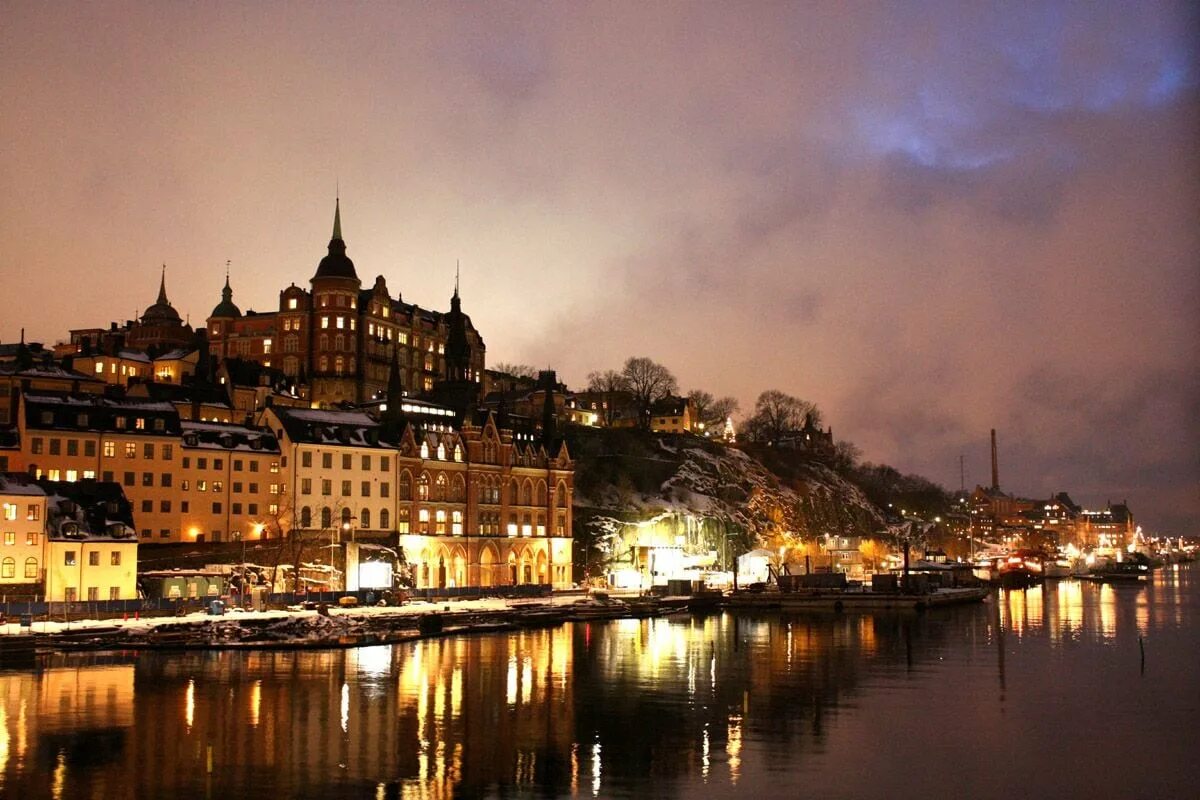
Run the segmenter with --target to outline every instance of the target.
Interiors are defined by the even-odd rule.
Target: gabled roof
[[[211,449],[279,454],[280,450],[279,444],[274,434],[267,429],[253,428],[241,425],[182,421],[182,443],[185,448]]]
[[[372,417],[360,411],[333,411],[279,407],[271,407],[273,412],[281,422],[287,435],[293,442],[345,446],[380,447],[380,424]]]
[[[91,480],[73,482],[38,480],[37,483],[47,494],[47,529],[52,540],[85,541],[100,539],[136,543],[132,506],[125,496],[120,484]]]

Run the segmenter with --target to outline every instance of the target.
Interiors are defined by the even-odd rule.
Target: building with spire
[[[264,313],[239,312],[227,277],[221,300],[206,323],[212,357],[248,359],[275,368],[309,386],[312,405],[330,406],[342,403],[364,403],[383,398],[391,384],[410,396],[428,393],[441,381],[478,383],[485,365],[485,344],[466,314],[462,313],[457,281],[449,313],[425,309],[392,296],[382,275],[377,276],[370,288],[364,288],[353,261],[347,254],[338,199],[335,203],[333,228],[327,251],[305,289],[293,283],[280,292],[278,310]]]

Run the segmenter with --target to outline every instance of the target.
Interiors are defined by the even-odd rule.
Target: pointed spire
[[[340,218],[340,197],[335,198],[335,215],[333,228],[332,239],[337,240],[343,240]]]
[[[456,258],[456,272],[454,292],[453,296],[457,298],[459,295],[460,262],[457,258]]]
[[[162,272],[160,282],[160,289],[156,303],[162,305],[169,305],[165,289],[165,262],[162,266]]]

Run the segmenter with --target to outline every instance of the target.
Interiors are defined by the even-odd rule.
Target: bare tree
[[[815,404],[792,396],[778,390],[768,390],[761,393],[756,401],[754,414],[743,424],[743,434],[752,441],[776,444],[787,434],[800,430],[808,419],[815,425],[820,424],[820,413]]]
[[[631,357],[625,363],[622,373],[628,382],[639,411],[639,424],[644,428],[648,428],[650,420],[649,411],[651,404],[655,401],[675,393],[678,388],[674,375],[664,366],[646,357]]]
[[[504,373],[515,378],[524,379],[536,379],[538,376],[538,370],[529,365],[503,362],[499,362],[492,365],[491,369],[496,372]]]
[[[696,411],[698,420],[704,424],[707,429],[723,424],[726,419],[736,413],[739,407],[738,401],[730,396],[715,398],[711,393],[701,390],[692,390],[688,395]]]
[[[619,393],[630,391],[629,382],[622,373],[614,370],[592,371],[588,376],[588,391],[600,394],[602,401],[604,422],[607,427],[612,425],[615,401]]]

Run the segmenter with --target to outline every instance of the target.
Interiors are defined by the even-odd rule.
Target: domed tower
[[[339,197],[335,202],[335,213],[332,236],[328,246],[328,253],[320,262],[311,281],[311,349],[312,399],[321,404],[358,401],[358,298],[361,284],[352,261],[346,254],[346,245],[342,237]]]
[[[227,356],[227,340],[234,326],[234,320],[241,318],[242,314],[238,306],[233,303],[229,275],[227,269],[225,285],[222,291],[222,300],[213,310],[207,322],[207,328],[211,351],[219,358]]]
[[[192,333],[190,325],[185,325],[179,314],[169,302],[165,288],[165,264],[162,269],[159,292],[155,303],[149,306],[136,323],[131,327],[128,342],[130,346],[145,351],[165,351],[173,348],[186,347],[191,343]]]

